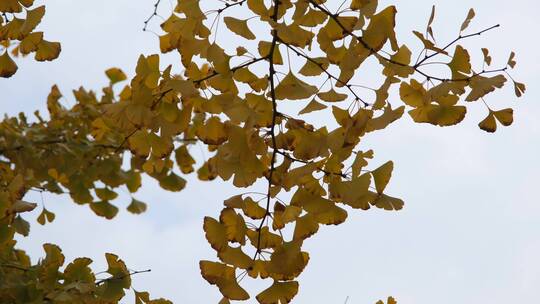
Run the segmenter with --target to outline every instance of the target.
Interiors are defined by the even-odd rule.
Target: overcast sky
[[[323,227],[317,235],[305,242],[312,259],[300,279],[300,291],[294,303],[344,303],[349,296],[348,304],[373,303],[392,294],[400,304],[536,303],[540,297],[540,203],[539,199],[540,165],[540,116],[538,84],[540,67],[538,32],[540,25],[538,14],[539,2],[534,0],[450,1],[417,0],[413,1],[380,1],[383,5],[396,2],[398,10],[397,24],[400,41],[415,44],[410,31],[424,28],[433,3],[437,5],[437,16],[434,29],[440,42],[446,42],[453,38],[469,8],[475,7],[478,16],[469,28],[472,32],[500,22],[502,28],[465,42],[478,58],[480,46],[490,48],[496,62],[504,64],[511,50],[517,52],[518,66],[513,76],[529,86],[524,98],[516,100],[510,87],[489,97],[490,104],[497,109],[512,106],[515,110],[515,124],[490,135],[478,129],[477,124],[486,114],[481,104],[470,106],[467,119],[458,126],[442,129],[434,126],[413,124],[408,116],[384,131],[369,137],[364,144],[376,151],[376,165],[392,158],[396,167],[388,192],[405,199],[405,209],[399,213],[350,211],[348,221],[340,226]],[[46,207],[58,214],[55,223],[42,227],[33,221],[31,236],[18,243],[36,259],[43,255],[41,243],[50,242],[60,245],[68,260],[81,256],[92,257],[96,271],[106,269],[103,253],[108,252],[118,253],[131,268],[138,270],[151,268],[153,272],[134,277],[134,288],[149,291],[154,296],[166,297],[177,303],[217,303],[220,293],[199,276],[199,259],[215,259],[215,254],[204,238],[201,219],[206,215],[217,217],[224,198],[239,193],[231,184],[221,182],[203,183],[190,178],[187,189],[179,193],[166,193],[150,181],[136,197],[149,203],[149,212],[137,217],[124,211],[112,222],[96,217],[87,206],[77,206],[64,197],[44,195]],[[45,30],[47,39],[61,41],[63,50],[59,59],[51,63],[36,63],[30,60],[19,61],[19,72],[9,80],[0,79],[0,110],[9,114],[45,109],[45,100],[51,86],[57,83],[66,96],[64,103],[72,104],[71,90],[83,86],[96,90],[107,83],[103,71],[114,65],[132,74],[138,55],[158,52],[157,36],[141,31],[143,22],[152,11],[153,1],[105,0],[83,1],[49,0],[41,28]],[[252,295],[266,285],[246,281]],[[165,16],[172,9],[168,1],[163,1],[160,11]],[[178,57],[169,54],[164,60],[178,65]],[[28,200],[41,201],[38,195],[32,195]],[[151,27],[157,31],[159,25],[156,21]]]

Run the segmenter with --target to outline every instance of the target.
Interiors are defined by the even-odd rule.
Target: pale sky
[[[381,6],[395,2],[398,10],[397,29],[400,42],[418,46],[410,31],[424,28],[433,3],[438,7],[434,29],[440,42],[446,42],[454,38],[469,8],[474,7],[478,16],[469,28],[472,32],[500,23],[501,28],[464,43],[480,59],[480,47],[489,47],[496,62],[504,64],[511,50],[517,53],[518,66],[512,75],[529,86],[524,98],[517,100],[510,86],[488,98],[495,108],[514,107],[515,124],[490,135],[478,129],[477,124],[486,114],[481,104],[471,106],[466,120],[458,126],[446,128],[414,124],[408,116],[385,130],[367,138],[364,145],[376,151],[375,165],[390,159],[396,164],[388,192],[406,200],[405,210],[395,213],[377,211],[350,211],[348,220],[340,226],[322,227],[317,235],[307,240],[305,245],[311,256],[310,263],[300,278],[300,292],[293,303],[335,303],[368,304],[392,295],[402,304],[536,303],[540,295],[540,203],[539,197],[540,167],[540,116],[538,84],[540,66],[538,32],[540,3],[534,0],[451,1],[417,0],[413,1],[381,1]],[[134,287],[139,290],[147,290],[155,297],[165,297],[177,303],[217,303],[221,297],[217,288],[209,285],[199,274],[198,260],[203,259],[215,260],[215,254],[204,238],[201,221],[205,215],[218,216],[223,199],[240,192],[227,182],[202,183],[190,176],[187,189],[179,193],[166,193],[150,180],[136,197],[149,203],[149,212],[136,217],[123,210],[112,222],[99,218],[85,206],[77,206],[64,197],[44,195],[46,207],[57,214],[56,222],[42,227],[33,221],[30,237],[20,239],[19,245],[36,260],[43,255],[41,243],[50,242],[60,245],[68,261],[80,256],[93,258],[95,271],[106,270],[104,252],[112,252],[121,256],[130,268],[137,270],[151,268],[152,272],[134,277]],[[0,105],[2,113],[32,112],[36,109],[45,109],[45,100],[51,86],[56,83],[64,93],[66,105],[74,103],[70,91],[83,85],[87,88],[99,90],[107,81],[102,71],[112,66],[119,67],[132,76],[138,55],[158,52],[157,36],[141,31],[143,22],[152,11],[153,1],[105,0],[81,1],[49,0],[42,28],[50,40],[61,41],[63,50],[59,59],[51,63],[37,63],[31,60],[19,61],[19,72],[9,80],[0,79]],[[246,281],[245,285],[253,297],[269,283]],[[171,9],[169,2],[164,0],[159,11],[166,17]],[[164,61],[179,65],[177,55],[166,55]],[[29,195],[27,199],[40,203],[39,195]],[[202,158],[201,150],[195,147],[192,152]],[[116,204],[127,206],[126,198]],[[158,31],[156,19],[151,28]],[[131,297],[122,302],[131,303]]]

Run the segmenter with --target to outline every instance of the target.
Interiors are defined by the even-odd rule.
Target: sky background
[[[416,124],[407,116],[383,131],[368,137],[363,146],[375,149],[374,167],[390,159],[396,164],[388,192],[405,200],[406,204],[404,211],[392,213],[377,210],[349,212],[349,219],[340,226],[322,227],[317,235],[307,240],[305,245],[311,256],[310,263],[300,278],[300,291],[294,303],[344,303],[348,296],[348,304],[373,303],[392,294],[402,304],[535,303],[540,296],[540,202],[539,198],[540,166],[540,116],[538,83],[540,68],[538,31],[540,24],[538,16],[539,2],[533,0],[453,1],[380,1],[382,6],[395,2],[398,10],[397,29],[399,41],[419,47],[410,31],[424,28],[433,3],[438,7],[434,28],[438,41],[446,42],[454,38],[469,8],[474,7],[478,15],[468,30],[475,31],[500,23],[502,28],[465,42],[475,57],[481,58],[480,47],[489,47],[496,63],[504,65],[511,50],[517,53],[518,66],[512,75],[529,86],[525,97],[516,100],[511,86],[489,97],[490,105],[497,109],[512,106],[515,110],[515,124],[492,135],[480,130],[476,125],[487,114],[481,104],[471,106],[466,120],[458,126],[447,128]],[[123,211],[112,222],[96,217],[87,206],[76,206],[67,197],[44,195],[45,206],[58,215],[55,222],[43,227],[33,222],[30,237],[20,239],[19,246],[28,251],[36,261],[42,254],[41,243],[50,242],[61,246],[68,261],[79,256],[92,257],[96,271],[106,270],[104,252],[112,252],[121,256],[132,270],[152,268],[152,272],[134,277],[134,288],[149,291],[156,297],[165,297],[177,303],[218,303],[220,293],[200,277],[198,263],[199,259],[215,259],[215,254],[204,238],[201,221],[206,214],[217,218],[223,199],[239,192],[227,182],[202,183],[189,176],[187,189],[179,193],[166,193],[150,180],[135,197],[150,204],[148,212],[138,217]],[[108,83],[103,71],[115,65],[132,75],[138,55],[158,52],[157,35],[141,30],[144,21],[152,11],[154,1],[104,0],[84,1],[48,0],[46,15],[42,24],[47,39],[62,42],[63,51],[59,59],[51,63],[38,63],[27,59],[18,61],[19,72],[9,80],[0,79],[0,112],[12,115],[22,111],[44,110],[46,97],[52,84],[58,84],[66,97],[62,101],[67,105],[74,104],[70,91],[81,86],[97,90]],[[269,284],[246,281],[252,296]],[[159,9],[162,16],[168,16],[172,6],[165,0]],[[162,60],[179,66],[178,55],[166,55]],[[27,200],[40,201],[39,195],[30,195]],[[157,18],[149,28],[158,31]],[[118,205],[125,206],[130,202],[126,199]],[[37,217],[39,210],[29,216]],[[133,302],[128,297],[123,303]]]

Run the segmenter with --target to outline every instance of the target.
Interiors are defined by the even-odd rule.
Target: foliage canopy
[[[254,295],[259,304],[289,303],[299,291],[297,279],[310,260],[302,245],[325,225],[338,225],[346,221],[349,211],[376,208],[392,211],[402,210],[405,202],[385,192],[395,166],[391,160],[376,169],[368,166],[375,153],[366,147],[360,148],[363,136],[386,128],[407,113],[416,122],[444,127],[458,124],[465,118],[469,102],[484,102],[488,115],[478,126],[488,132],[495,132],[499,124],[506,127],[513,123],[513,109],[491,109],[484,98],[511,80],[518,98],[525,92],[525,85],[514,80],[508,72],[516,66],[514,52],[503,66],[493,68],[489,51],[482,48],[483,64],[473,68],[470,52],[460,43],[499,26],[495,25],[473,33],[468,28],[476,13],[471,8],[455,39],[444,45],[437,44],[432,26],[436,13],[433,7],[425,30],[412,32],[422,47],[415,57],[410,47],[399,43],[395,32],[397,7],[379,7],[377,0],[353,0],[338,4],[319,0],[228,0],[203,10],[204,1],[179,0],[172,15],[161,24],[163,33],[159,38],[161,53],[178,52],[183,70],[180,75],[172,74],[172,66],[161,69],[159,55],[140,56],[134,77],[130,78],[116,67],[105,71],[110,83],[100,94],[81,88],[73,92],[77,104],[68,108],[60,102],[62,94],[55,85],[47,98],[47,118],[36,112],[33,120],[23,114],[0,121],[0,299],[5,303],[118,303],[130,287],[132,274],[118,256],[106,253],[109,278],[97,280],[89,258],[78,258],[66,265],[61,250],[53,244],[44,244],[46,257],[33,265],[24,251],[16,248],[15,234],[28,236],[30,226],[23,214],[40,208],[38,223],[44,225],[55,220],[55,213],[23,199],[30,190],[69,195],[76,204],[87,205],[97,215],[112,220],[120,210],[114,203],[122,186],[134,194],[140,189],[143,173],[155,179],[164,190],[181,191],[187,185],[183,175],[195,173],[201,181],[230,180],[236,188],[250,188],[258,181],[267,181],[264,194],[241,190],[238,195],[224,199],[222,213],[204,218],[203,228],[210,246],[216,251],[217,261],[200,261],[201,276],[224,295],[220,303],[249,299],[253,296],[239,284],[246,277],[271,280],[266,289]],[[0,5],[0,77],[8,78],[17,72],[16,58],[34,53],[36,61],[52,60],[60,56],[60,43],[47,41],[36,29],[45,13],[45,6],[36,7],[31,0],[1,0]],[[367,61],[379,64],[382,81],[377,89],[358,84],[358,77]],[[234,53],[224,50],[231,46],[216,43],[220,23],[237,36]],[[213,155],[199,165],[188,149],[195,144],[204,144]],[[309,121],[310,113],[325,110],[332,114],[333,122]],[[163,299],[151,300],[148,293],[135,291],[135,303],[170,303]],[[137,215],[147,210],[147,204],[134,198],[126,210]],[[298,114],[287,113],[287,102],[306,105]],[[395,87],[401,100],[390,104],[389,95]],[[430,65],[446,66],[445,73],[431,73]],[[291,63],[291,55],[303,63],[300,68]],[[386,303],[397,303],[390,297]]]

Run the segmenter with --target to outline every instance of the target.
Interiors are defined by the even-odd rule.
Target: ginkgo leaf
[[[37,219],[37,222],[42,225],[45,225],[48,221],[48,223],[52,223],[53,222],[55,218],[55,214],[51,212],[44,208],[40,214]]]
[[[305,253],[301,252],[301,241],[293,241],[289,242],[285,242],[273,250],[267,269],[271,275],[275,275],[278,279],[291,279],[297,277],[304,269],[308,262],[309,258]]]
[[[463,32],[469,25],[472,20],[475,16],[475,12],[474,9],[471,8],[469,11],[465,20],[462,24],[460,30],[460,32]]]
[[[306,99],[312,97],[318,91],[317,87],[308,84],[304,82],[296,77],[290,72],[286,76],[279,84],[276,88],[275,91],[276,98],[280,100],[288,99],[291,100],[295,100]]]
[[[520,97],[525,93],[526,89],[526,85],[525,84],[514,81],[515,96]]]
[[[323,100],[327,102],[337,102],[346,100],[348,96],[345,94],[340,93],[336,92],[332,87],[329,91],[325,92],[321,92],[317,94],[318,97]]]
[[[245,215],[255,220],[264,218],[266,214],[266,209],[260,206],[254,201],[250,197],[246,197],[248,198],[244,199],[244,203],[243,210]]]
[[[499,75],[491,77],[485,77],[479,75],[472,78],[470,82],[471,91],[465,100],[468,101],[475,101],[494,91],[497,88],[502,88],[507,80],[503,75]]]
[[[507,65],[511,67],[512,68],[514,68],[516,64],[515,57],[515,52],[511,52],[511,53],[507,62]]]
[[[268,227],[263,227],[260,231],[256,231],[249,229],[247,231],[247,235],[249,239],[251,244],[256,248],[263,249],[270,248],[274,248],[280,246],[283,242],[282,238],[278,235],[270,232]]]
[[[375,184],[376,189],[379,194],[383,193],[391,177],[393,169],[393,163],[392,161],[388,161],[388,162],[384,164],[377,169],[371,172],[373,176]]]
[[[413,68],[409,66],[411,59],[412,54],[406,45],[402,45],[395,54],[392,55],[390,59],[393,62],[388,62],[388,64],[386,60],[380,60],[385,66],[382,73],[388,77],[391,77],[395,75],[399,77],[406,78],[414,72]]]
[[[247,230],[245,221],[241,215],[236,213],[232,208],[226,208],[222,210],[220,217],[220,222],[224,225],[225,229],[226,236],[229,241],[239,243],[243,245],[245,244],[245,238]]]
[[[510,126],[513,122],[514,121],[513,116],[513,109],[509,108],[505,109],[499,110],[498,111],[494,111],[493,114],[497,120],[498,121],[504,126]]]
[[[383,194],[380,194],[377,198],[372,204],[377,207],[386,210],[391,211],[395,210],[396,211],[400,210],[403,208],[404,204],[403,200]]]
[[[363,16],[370,18],[375,12],[378,5],[378,0],[352,0],[351,3],[350,8],[353,10],[360,10]]]
[[[110,189],[108,188],[97,188],[96,187],[95,192],[99,199],[106,201],[110,201],[113,200],[118,197],[118,194]]]
[[[303,240],[313,235],[317,232],[319,228],[319,224],[315,218],[312,214],[309,213],[301,217],[296,220],[294,232],[293,236],[293,240]]]
[[[397,301],[392,297],[388,297],[387,302],[386,304],[393,304],[397,304]],[[382,300],[380,300],[375,304],[385,304]]]
[[[462,46],[458,45],[455,50],[455,52],[450,63],[448,65],[452,72],[452,79],[463,79],[463,76],[471,73],[470,54]]]
[[[31,33],[41,21],[43,17],[45,14],[45,6],[39,6],[34,9],[30,10],[27,11],[25,21],[20,30],[23,35],[27,35]]]
[[[38,61],[50,61],[56,59],[59,55],[61,51],[61,47],[60,43],[56,42],[50,42],[45,40],[41,40],[37,46],[37,49],[35,55],[35,59]]]
[[[230,30],[238,35],[250,40],[252,40],[256,38],[256,37],[253,33],[249,28],[247,24],[247,20],[241,20],[231,17],[226,17],[223,19],[226,25],[229,29]]]
[[[268,57],[270,53],[272,43],[267,41],[260,41],[258,45],[258,50],[261,57]],[[279,48],[275,48],[273,54],[273,60],[274,64],[279,65],[283,64],[283,61]]]
[[[389,104],[384,110],[383,114],[373,119],[369,120],[366,130],[366,132],[371,132],[376,130],[380,130],[385,128],[392,123],[402,117],[405,107],[403,106],[399,107],[393,110]]]
[[[402,101],[406,104],[412,107],[420,107],[424,105],[429,102],[429,98],[426,91],[423,86],[419,82],[414,79],[412,79],[410,83],[402,82],[400,88],[400,96]]]
[[[196,132],[198,137],[205,143],[213,145],[218,145],[224,142],[228,139],[224,124],[220,121],[219,117],[215,116],[210,118],[206,121],[204,127],[198,128]]]
[[[231,265],[238,268],[247,270],[251,268],[254,262],[252,258],[244,253],[240,247],[233,248],[233,247],[226,246],[224,249],[218,251],[218,256],[222,262]]]
[[[390,6],[376,14],[371,17],[370,22],[367,28],[364,32],[363,39],[368,44],[370,48],[377,51],[381,49],[386,42],[390,39],[392,50],[397,51],[398,48],[395,31],[394,32],[395,22],[395,18],[397,11],[396,6]]]
[[[180,168],[182,173],[187,174],[188,174],[194,171],[194,169],[193,165],[196,163],[192,156],[189,153],[186,146],[184,145],[182,146],[181,146],[175,150],[175,158],[176,162]]]
[[[176,192],[180,191],[185,188],[186,182],[186,180],[179,176],[171,172],[171,173],[159,179],[159,184],[163,189],[171,191]]]
[[[1,12],[10,13],[18,13],[22,11],[22,7],[21,6],[18,2],[17,0],[5,0],[0,2],[0,10]]]
[[[282,304],[289,303],[295,297],[298,292],[298,288],[299,284],[295,281],[291,281],[285,282],[274,281],[272,285],[257,295],[257,300],[262,304]]]
[[[109,220],[114,218],[117,214],[119,210],[117,209],[119,208],[111,204],[107,201],[101,201],[99,202],[91,203],[90,206],[91,209],[96,215],[104,217]]]
[[[21,42],[19,46],[20,52],[23,54],[28,54],[37,50],[40,43],[43,39],[43,33],[41,32],[33,32],[26,36]]]
[[[117,68],[111,68],[105,71],[105,72],[111,83],[111,84],[115,84],[122,81],[127,79],[127,77],[123,71],[121,69]]]
[[[145,204],[145,203],[135,199],[136,198],[132,198],[132,200],[130,204],[127,208],[128,211],[134,214],[139,214],[144,213],[147,209],[147,204]]]
[[[496,131],[497,127],[496,121],[492,111],[490,111],[490,112],[486,118],[479,123],[479,127],[483,130],[487,132],[492,133]]]
[[[15,230],[15,232],[26,237],[27,236],[29,235],[30,229],[30,224],[20,216],[17,216],[12,222],[11,224],[12,226]]]
[[[299,74],[306,76],[318,76],[322,74],[329,66],[329,60],[326,58],[322,57],[319,57],[315,58],[311,58],[311,60],[307,60],[303,67],[299,70]]]
[[[434,51],[434,52],[446,55],[448,55],[448,53],[444,50],[435,46],[435,44],[431,41],[425,38],[423,34],[417,31],[413,31],[413,33],[416,37],[420,39],[423,44],[425,49]]]
[[[481,49],[484,57],[484,63],[489,66],[490,64],[491,66],[492,58],[489,54],[489,50],[487,48],[483,48]]]
[[[203,228],[205,232],[206,238],[210,244],[212,248],[217,251],[221,251],[225,249],[228,243],[226,233],[225,226],[216,220],[210,217],[204,217],[204,223]]]
[[[11,77],[13,75],[17,72],[18,68],[16,64],[11,58],[6,50],[3,55],[0,56],[0,77],[7,78]]]
[[[207,261],[200,261],[200,268],[202,276],[212,285],[217,285],[221,293],[226,297],[231,300],[236,300],[240,301],[249,299],[248,293],[237,283],[235,275],[235,268],[219,263]]]
[[[298,114],[300,115],[309,113],[325,109],[328,107],[325,105],[320,103],[314,99],[312,99]]]

